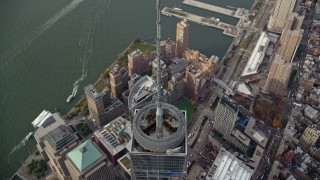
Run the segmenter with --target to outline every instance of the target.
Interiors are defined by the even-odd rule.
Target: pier
[[[217,28],[223,30],[223,34],[233,37],[236,37],[238,33],[238,29],[237,27],[226,23],[220,22],[221,21],[216,19],[210,18],[208,18],[200,16],[185,12],[181,10],[172,9],[172,8],[165,7],[162,11],[162,14],[168,16],[172,16],[176,17],[180,19],[185,19],[192,22],[210,27]]]
[[[194,0],[184,0],[183,3],[184,4],[195,7],[202,9],[203,9],[214,12],[225,15],[233,17],[240,19],[244,18],[244,17],[249,14],[246,13],[249,11],[241,8],[235,8],[233,7],[234,10],[229,9],[213,5],[209,4]]]

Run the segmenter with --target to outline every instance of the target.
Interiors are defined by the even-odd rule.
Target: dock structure
[[[200,16],[185,12],[181,10],[172,9],[172,8],[165,7],[162,11],[162,14],[168,16],[172,16],[176,17],[180,19],[185,19],[192,22],[210,27],[217,28],[223,30],[223,34],[233,37],[236,37],[238,33],[239,30],[236,26],[221,22],[219,20],[212,18],[208,18]]]
[[[214,12],[225,15],[230,16],[240,19],[246,17],[244,16],[246,15],[241,12],[245,9],[239,8],[233,8],[237,10],[233,10],[217,6],[209,4],[194,0],[184,0],[183,3],[184,4],[188,5],[202,9],[203,9]]]

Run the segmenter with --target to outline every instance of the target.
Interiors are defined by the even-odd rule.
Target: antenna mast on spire
[[[156,116],[156,128],[157,136],[159,139],[163,137],[162,127],[163,121],[163,110],[161,106],[162,91],[161,88],[161,72],[160,53],[160,49],[161,31],[161,22],[160,18],[161,14],[160,9],[160,0],[156,0],[157,19],[156,23],[157,25],[157,36],[155,40],[156,42],[156,52],[157,70],[157,96],[156,101],[157,105]]]

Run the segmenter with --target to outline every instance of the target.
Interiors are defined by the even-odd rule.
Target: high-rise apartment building
[[[272,63],[270,67],[268,76],[265,84],[263,88],[263,91],[269,93],[282,97],[282,96],[286,96],[287,92],[287,86],[290,78],[292,66],[291,63],[287,63],[278,56],[275,56],[275,58]]]
[[[184,51],[189,48],[189,44],[190,30],[190,24],[187,23],[186,20],[184,20],[177,23],[176,32],[176,56],[180,58],[182,57]]]
[[[110,78],[111,92],[113,96],[118,97],[120,96],[127,87],[128,85],[128,80],[129,80],[128,76],[128,72],[124,67],[120,67],[117,63],[117,65],[115,65],[113,69],[109,72]]]
[[[212,56],[212,58],[208,58],[203,54],[202,54],[198,51],[188,49],[183,52],[183,58],[185,59],[196,68],[201,70],[203,72],[203,76],[207,78],[209,80],[218,69],[218,63],[215,63],[216,59],[213,58],[219,58],[215,56]]]
[[[215,119],[213,127],[214,129],[223,135],[224,139],[225,139],[230,143],[236,146],[242,150],[244,153],[250,144],[250,139],[244,134],[239,131],[239,130],[235,129],[235,125],[237,122],[239,118],[238,117],[238,108],[236,105],[224,98],[221,98],[215,110],[214,115],[214,119]]]
[[[123,104],[119,99],[115,98],[112,101],[110,97],[110,92],[108,88],[106,88],[100,93],[94,86],[90,84],[84,88],[88,103],[88,107],[90,114],[94,120],[95,123],[100,127],[106,124],[114,119],[119,116],[120,116],[125,113],[125,109]]]
[[[302,23],[303,25],[304,17],[306,16],[302,15],[297,14],[299,13],[293,12],[287,19],[285,23],[284,29],[294,30],[298,30],[301,29]]]
[[[277,0],[274,10],[270,18],[268,25],[268,30],[277,33],[281,33],[285,25],[287,19],[291,14],[293,11],[296,1],[297,0]]]
[[[105,108],[106,107],[111,104],[110,94],[110,90],[107,88],[105,88],[102,92],[98,92],[98,90],[91,84],[87,86],[84,89],[88,103],[88,107],[90,114],[94,120],[98,121],[99,123],[100,119],[100,116],[103,112]]]
[[[205,83],[205,81],[203,77],[202,76],[202,71],[198,69],[196,69],[193,65],[189,65],[186,69],[185,80],[185,92],[187,96],[193,99],[197,97],[200,93],[200,92],[203,87]]]
[[[145,55],[138,49],[132,52],[128,55],[128,66],[129,76],[136,74],[141,75],[141,74],[150,70],[151,70],[151,66],[150,57],[149,57]]]
[[[277,54],[281,56],[281,58],[287,62],[291,63],[295,55],[297,49],[300,43],[303,36],[303,30],[293,30],[283,29],[283,31],[280,40],[280,45],[277,51]]]
[[[161,82],[162,80],[161,84],[163,87],[167,86],[168,82],[168,75],[166,65],[164,62],[164,61],[161,60],[160,62],[161,70]],[[157,63],[156,58],[152,63],[152,75],[155,77],[157,74]]]
[[[168,102],[173,103],[178,100],[183,96],[184,92],[185,83],[183,82],[184,76],[182,74],[178,73],[176,73],[171,79],[168,83]]]
[[[176,47],[176,43],[170,39],[166,39],[168,40],[161,41],[160,44],[161,49],[162,59],[167,65],[170,64],[171,58],[172,60],[175,56]]]
[[[189,65],[187,61],[185,59],[175,58],[173,60],[172,58],[172,63],[168,66],[167,70],[168,74],[168,78],[171,79],[172,77],[173,76],[178,73],[182,74],[184,76],[186,71],[186,67]]]
[[[320,129],[314,125],[312,126],[308,126],[304,131],[304,132],[301,137],[299,141],[299,146],[305,150],[305,151],[309,151],[309,148],[317,142],[320,136]]]

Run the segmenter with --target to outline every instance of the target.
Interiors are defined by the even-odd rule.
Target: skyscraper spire
[[[156,47],[156,51],[157,69],[157,96],[156,101],[157,105],[156,116],[156,130],[157,136],[159,139],[163,137],[162,127],[163,121],[163,110],[161,106],[162,91],[161,88],[161,73],[160,54],[160,49],[161,31],[161,22],[160,18],[161,14],[160,9],[160,0],[156,0],[157,22],[156,20],[157,28]]]

